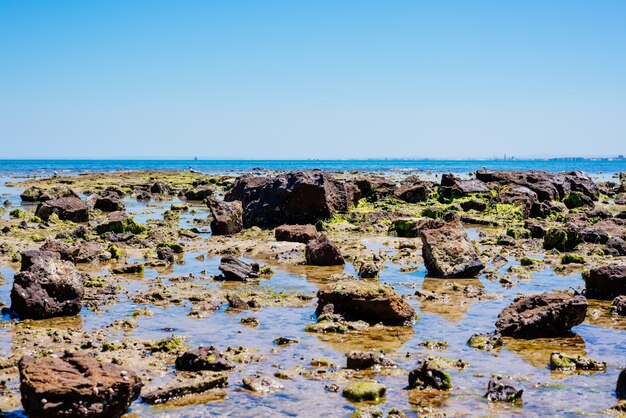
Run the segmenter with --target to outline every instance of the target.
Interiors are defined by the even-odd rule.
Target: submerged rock
[[[56,214],[60,220],[65,220],[75,222],[89,222],[89,206],[79,198],[75,197],[64,197],[62,198],[45,201],[39,204],[35,214],[44,221],[48,221],[52,214]]]
[[[243,223],[246,228],[257,226],[264,228],[274,228],[283,224],[314,224],[319,220],[326,220],[334,213],[338,211],[347,211],[350,205],[355,203],[359,198],[355,185],[334,180],[328,173],[320,171],[295,171],[267,177],[257,176],[243,176],[238,178],[224,200],[229,201],[238,200],[242,202],[244,214]]]
[[[315,239],[308,242],[305,249],[305,257],[308,265],[326,266],[341,265],[345,264],[345,262],[338,247],[333,243],[323,234]]]
[[[532,338],[557,336],[566,334],[575,326],[580,324],[584,321],[588,304],[586,298],[582,296],[572,296],[560,293],[544,293],[537,295],[522,297],[517,300],[499,314],[496,324],[496,329],[501,335],[517,338]]]
[[[259,393],[264,394],[282,389],[283,385],[279,383],[270,377],[258,374],[243,378],[243,387],[251,391]]]
[[[61,260],[53,256],[49,257],[45,252],[40,252],[37,256],[31,257],[27,264],[28,268],[16,274],[11,292],[11,309],[22,318],[40,319],[61,316],[68,316],[77,315],[82,307],[82,300],[84,293],[84,287],[81,274],[72,263]]]
[[[473,194],[483,194],[485,195],[490,194],[490,189],[488,185],[478,179],[462,180],[451,174],[443,174],[441,180],[440,192],[442,196],[446,198],[461,197]]]
[[[318,232],[314,225],[283,225],[275,228],[275,239],[278,241],[297,242],[305,244],[312,240],[316,239],[318,236]]]
[[[246,263],[233,257],[228,256],[221,259],[219,269],[222,273],[221,277],[223,280],[244,281],[253,278],[258,278],[260,268],[257,263]]]
[[[457,221],[453,221],[440,228],[436,229],[423,230],[421,234],[422,244],[423,242],[422,253],[429,276],[446,278],[459,277],[474,277],[485,267],[478,256],[475,248],[472,242],[467,235],[461,223]]]
[[[343,280],[323,286],[318,292],[318,304],[316,315],[321,315],[326,305],[332,305],[333,312],[349,318],[366,321],[372,323],[401,324],[414,318],[415,312],[412,307],[389,286],[381,284],[354,280]]]
[[[487,391],[485,395],[488,401],[493,402],[495,401],[500,402],[516,402],[522,399],[523,390],[513,386],[513,381],[497,376],[489,381]]]
[[[21,386],[22,404],[29,417],[96,417],[100,418],[117,417],[123,414],[131,403],[139,397],[142,385],[141,379],[133,372],[127,370],[120,366],[109,363],[100,362],[94,357],[83,354],[68,354],[64,357],[47,357],[37,358],[26,356],[20,360],[19,367]]]
[[[232,369],[235,367],[233,363],[226,359],[216,347],[211,346],[209,347],[201,347],[197,349],[188,351],[179,356],[176,360],[176,367],[179,370],[194,371],[206,370],[213,371],[224,371]]]
[[[213,217],[210,226],[213,235],[231,235],[240,232],[243,228],[243,209],[240,201],[229,202],[221,201],[213,198],[209,198],[207,203]]]
[[[409,374],[408,378],[409,388],[414,389],[419,389],[432,388],[440,390],[447,390],[452,389],[451,379],[449,374],[445,371],[431,366],[428,361],[420,361],[416,369],[412,370]]]
[[[228,387],[228,376],[218,375],[216,376],[202,376],[196,379],[190,381],[176,382],[142,395],[142,400],[151,405],[160,404],[190,395],[202,393],[212,389]]]
[[[484,333],[486,334],[475,334],[471,336],[467,343],[471,347],[475,348],[479,350],[490,351],[499,348],[503,346],[503,341],[500,334]]]
[[[611,264],[593,268],[587,272],[582,273],[586,288],[585,293],[589,298],[606,299],[610,299],[622,295],[626,295],[626,264]]]

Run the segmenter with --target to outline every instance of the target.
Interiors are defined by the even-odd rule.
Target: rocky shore
[[[0,232],[0,411],[35,416],[110,417],[114,416],[293,415],[346,416],[423,416],[600,414],[626,411],[626,222],[626,173],[616,173],[612,181],[596,182],[582,172],[504,171],[479,170],[462,178],[447,173],[436,180],[418,176],[387,177],[369,173],[271,172],[260,169],[239,177],[173,171],[111,172],[10,181],[3,187]]]

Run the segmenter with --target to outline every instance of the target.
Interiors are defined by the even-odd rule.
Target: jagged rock
[[[26,356],[20,360],[19,367],[21,386],[22,404],[29,417],[71,417],[98,418],[117,417],[123,414],[131,403],[139,397],[142,385],[141,379],[133,372],[115,364],[100,362],[87,354],[68,354],[64,357],[47,357],[37,358]]]
[[[202,188],[200,189],[195,189],[187,190],[185,193],[185,197],[187,200],[196,201],[202,201],[208,198],[213,195],[213,190],[212,190],[208,188]]]
[[[347,356],[347,369],[362,370],[372,368],[377,366],[384,367],[396,367],[395,363],[385,357],[384,353],[380,352],[371,352],[351,351]]]
[[[305,243],[305,244],[314,239],[318,238],[318,233],[314,225],[283,225],[275,228],[275,238],[277,241],[281,241]]]
[[[326,220],[334,213],[338,211],[345,211],[358,200],[359,195],[354,185],[334,180],[329,174],[319,171],[308,171],[306,172],[289,172],[270,177],[252,176],[243,176],[238,178],[224,200],[229,201],[238,200],[242,202],[243,210],[243,223],[246,228],[257,226],[264,228],[274,228],[283,224],[314,224],[319,220]]]
[[[441,179],[440,192],[441,196],[445,197],[445,198],[460,197],[466,196],[472,194],[478,194],[487,195],[491,193],[491,188],[483,182],[477,179],[464,180],[458,178],[452,174],[443,174]]]
[[[58,216],[60,220],[64,220],[76,222],[89,222],[89,206],[77,197],[64,197],[57,199],[44,201],[39,204],[35,214],[44,221],[48,221],[49,217],[54,213]]]
[[[77,252],[74,257],[74,261],[77,263],[90,263],[98,259],[98,258],[103,251],[102,247],[99,243],[95,242],[83,242],[79,247]]]
[[[613,301],[610,309],[613,315],[620,316],[626,316],[626,295],[622,295],[615,298]]]
[[[60,260],[54,256],[47,256],[45,252],[41,252],[35,257],[31,257],[26,263],[27,269],[16,274],[11,292],[11,309],[22,318],[40,319],[61,316],[68,316],[77,315],[82,307],[82,298],[84,294],[84,288],[81,275],[72,263]]]
[[[358,272],[360,278],[375,278],[379,276],[380,270],[380,266],[374,262],[370,261],[367,261],[360,264]]]
[[[451,379],[449,374],[443,370],[431,366],[428,361],[424,360],[419,362],[417,368],[411,371],[408,376],[409,388],[413,389],[416,388],[420,389],[431,388],[442,390],[448,390],[452,389]]]
[[[163,194],[161,195],[169,194],[170,190],[169,186],[164,182],[155,182],[150,188],[150,192],[154,194]]]
[[[308,242],[305,249],[305,257],[308,265],[327,266],[346,264],[337,246],[333,243],[323,234],[322,234],[315,239]]]
[[[510,336],[516,338],[526,338],[549,337],[567,334],[575,326],[580,324],[584,321],[588,304],[586,298],[582,296],[572,296],[560,293],[544,293],[536,295],[519,298],[499,314],[496,324],[496,331],[505,336]]]
[[[426,201],[431,193],[431,189],[427,183],[423,182],[418,182],[410,184],[402,184],[399,188],[395,190],[394,195],[395,197],[408,203],[417,203],[421,202]]]
[[[167,246],[160,246],[162,247],[157,247],[157,258],[160,260],[166,261],[168,263],[173,263],[175,260],[175,254],[173,250],[169,247]]]
[[[318,316],[323,312],[326,305],[332,304],[334,313],[340,314],[347,318],[366,321],[371,323],[400,324],[412,319],[415,315],[414,309],[389,286],[381,284],[348,279],[329,284],[321,288],[318,292],[318,306],[316,312]]]
[[[611,264],[592,268],[587,272],[582,273],[585,281],[586,287],[585,295],[591,298],[600,299],[610,299],[622,295],[626,295],[626,264]]]
[[[496,401],[501,402],[515,402],[521,399],[523,393],[523,389],[517,389],[513,384],[513,382],[500,376],[497,376],[490,380],[488,384],[487,392],[485,395],[488,401],[492,402]]]
[[[422,249],[422,253],[426,267],[430,276],[447,278],[456,277],[474,277],[485,267],[478,256],[475,248],[472,242],[467,235],[461,223],[457,221],[453,221],[437,229],[422,230],[421,237],[423,245]]]
[[[602,371],[606,371],[606,362],[600,362],[581,356],[571,356],[563,353],[555,352],[550,355],[550,369],[553,370],[565,371],[582,370]]]
[[[398,237],[403,237],[410,238],[419,237],[422,231],[429,229],[437,229],[445,225],[445,221],[439,218],[435,219],[424,217],[426,218],[420,218],[398,219],[394,221],[392,228],[396,233]]]
[[[393,194],[396,186],[395,183],[383,177],[374,175],[370,175],[366,176],[362,176],[355,179],[354,182],[358,189],[362,198],[366,198],[370,201],[377,201]]]
[[[246,263],[233,257],[228,256],[221,259],[219,269],[222,273],[222,280],[244,281],[248,279],[259,277],[259,265],[256,263]]]
[[[220,201],[210,197],[207,202],[213,218],[210,225],[211,229],[213,235],[231,235],[240,232],[243,228],[243,211],[241,202],[237,201],[230,202]]]
[[[212,371],[223,371],[232,369],[235,367],[233,363],[226,359],[216,347],[211,346],[209,347],[201,347],[197,349],[188,351],[179,356],[176,360],[176,368],[180,370],[193,371],[207,370]]]

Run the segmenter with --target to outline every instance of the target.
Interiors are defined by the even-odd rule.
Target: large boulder
[[[599,189],[590,177],[580,172],[558,173],[551,173],[544,171],[533,170],[517,171],[506,171],[478,170],[476,173],[476,178],[486,183],[493,183],[504,186],[511,186],[516,185],[525,187],[536,193],[539,201],[554,200],[563,200],[566,196],[572,192],[580,192],[595,201],[599,199]]]
[[[586,286],[586,296],[591,298],[608,300],[621,295],[626,295],[626,264],[610,264],[592,268],[588,272],[584,272],[583,276]]]
[[[335,283],[331,283],[321,288],[318,292],[318,306],[316,312],[318,316],[323,312],[331,311],[349,319],[362,320],[372,323],[400,324],[412,319],[415,315],[413,308],[388,285],[349,279],[344,279]]]
[[[35,257],[31,257],[28,269],[15,274],[11,295],[11,309],[22,318],[28,318],[39,319],[52,317],[77,315],[82,307],[82,298],[84,294],[84,288],[81,274],[72,263],[60,260],[56,256],[46,257],[45,252],[41,252]]]
[[[408,203],[417,203],[427,201],[432,191],[429,183],[425,182],[414,176],[410,176],[401,182],[401,185],[394,192],[395,197]]]
[[[626,256],[626,242],[622,239],[618,237],[613,237],[608,240],[603,250],[605,254],[616,256]]]
[[[244,281],[253,278],[258,278],[260,268],[257,263],[247,263],[232,257],[228,256],[222,258],[220,262],[219,269],[222,273],[221,279],[235,281]]]
[[[283,225],[275,228],[275,240],[280,241],[306,243],[318,237],[318,232],[314,225]]]
[[[304,172],[290,172],[272,176],[243,176],[238,178],[224,200],[229,201],[238,200],[242,202],[244,214],[243,219],[244,227],[258,226],[264,228],[274,228],[283,224],[313,224],[320,220],[328,219],[335,212],[348,210],[349,206],[357,201],[359,196],[355,186],[350,183],[345,183],[335,180],[325,172],[315,170]]]
[[[305,253],[306,263],[309,265],[324,266],[343,265],[345,262],[338,247],[333,243],[323,234],[321,234],[315,239],[309,241],[306,246]]]
[[[580,234],[580,229],[574,224],[572,222],[548,229],[544,236],[543,247],[546,250],[555,249],[559,251],[571,251],[575,249],[577,245],[581,242],[582,238]]]
[[[98,361],[95,357],[84,354],[67,354],[63,357],[45,357],[37,358],[25,356],[19,362],[21,400],[28,417],[65,417],[98,418],[119,417],[125,412],[131,403],[139,397],[142,385],[141,379],[135,373],[115,364]]]
[[[545,293],[519,298],[499,314],[496,324],[496,330],[502,335],[517,338],[527,338],[550,337],[567,334],[573,327],[582,323],[585,319],[588,303],[585,297],[579,295],[575,296],[561,293]]]
[[[243,228],[243,210],[241,202],[237,201],[229,202],[221,201],[214,198],[209,198],[207,203],[213,217],[210,226],[213,235],[231,235],[240,232]]]
[[[89,206],[77,197],[62,197],[62,198],[41,202],[36,209],[36,216],[37,216],[46,221],[47,221],[54,212],[62,220],[66,220],[76,222],[89,222]]]
[[[429,276],[445,278],[464,277],[474,277],[485,267],[477,254],[473,243],[469,238],[462,225],[459,221],[453,221],[440,228],[422,230],[421,237],[423,245],[422,249],[422,253]]]

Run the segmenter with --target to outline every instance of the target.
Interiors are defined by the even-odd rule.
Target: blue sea
[[[166,170],[193,170],[207,174],[238,173],[250,172],[257,169],[278,170],[300,170],[319,169],[337,172],[356,171],[399,173],[423,172],[434,173],[453,173],[464,174],[483,168],[498,170],[528,170],[533,169],[554,172],[572,171],[576,170],[585,172],[591,175],[606,177],[619,172],[626,172],[626,159],[607,159],[599,160],[577,159],[523,160],[349,160],[146,160],[135,159],[131,160],[0,160],[0,176],[44,176],[53,174],[66,175],[92,171]]]

